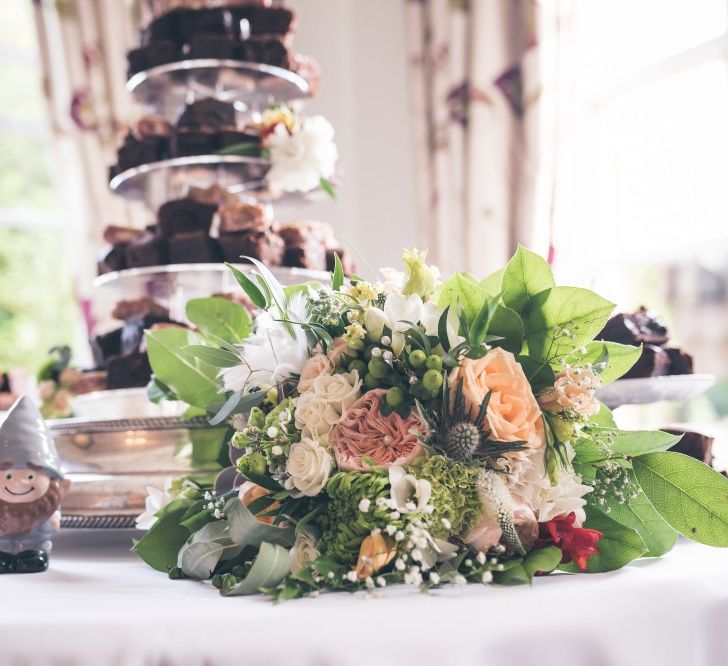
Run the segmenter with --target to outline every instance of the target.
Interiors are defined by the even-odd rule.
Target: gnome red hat
[[[63,479],[60,467],[60,460],[49,429],[35,403],[27,396],[22,396],[14,403],[0,427],[0,469],[20,469],[32,466],[40,469],[53,478]]]

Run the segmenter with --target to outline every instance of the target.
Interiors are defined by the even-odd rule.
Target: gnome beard
[[[64,489],[63,482],[57,479],[52,479],[46,492],[41,498],[25,503],[11,503],[0,499],[0,535],[13,537],[27,534],[44,524],[59,508]]]

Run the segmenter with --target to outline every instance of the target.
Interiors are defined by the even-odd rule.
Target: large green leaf
[[[598,543],[600,552],[587,560],[587,573],[599,573],[615,570],[644,555],[647,551],[647,547],[637,531],[622,524],[597,511],[592,511],[587,513],[587,520],[583,526],[601,531],[605,535]],[[574,563],[563,565],[561,568],[568,571],[576,572],[580,571]]]
[[[656,452],[637,457],[632,460],[635,475],[643,491],[662,518],[676,530],[688,538],[711,546],[728,547],[728,479],[694,458],[675,452]]]
[[[491,296],[496,296],[500,294],[502,290],[502,283],[505,270],[502,268],[491,274],[480,282],[479,285]]]
[[[636,497],[625,503],[613,502],[609,503],[610,511],[610,517],[625,526],[635,530],[643,540],[647,548],[645,556],[652,557],[659,557],[672,549],[677,539],[677,532],[669,525],[663,519],[651,504],[644,493],[640,492]]]
[[[204,342],[200,335],[192,331],[175,327],[171,327],[145,332],[150,363],[157,378],[172,389],[179,399],[192,405],[203,407],[220,399],[217,378],[218,369],[191,355],[185,348],[191,345],[200,345]]]
[[[642,352],[642,348],[612,342],[600,341],[594,341],[586,345],[586,354],[578,357],[578,364],[593,363],[602,361],[606,362],[606,367],[601,371],[600,376],[602,384],[607,384],[623,376],[638,360]]]
[[[680,440],[681,436],[659,431],[623,431],[610,428],[589,428],[586,432],[595,439],[582,438],[575,443],[576,458],[580,463],[604,459],[606,451],[598,444],[597,440],[606,440],[609,436],[612,441],[609,445],[610,457],[632,457],[659,451],[664,451],[672,447]]]
[[[133,550],[149,565],[155,569],[165,573],[176,566],[179,552],[190,535],[188,530],[180,524],[192,501],[179,501],[174,508],[169,508],[143,537],[134,544]]]
[[[535,295],[529,302],[524,320],[529,354],[536,358],[551,360],[570,353],[576,348],[587,344],[601,331],[615,305],[590,290],[573,287],[552,287]],[[565,329],[570,335],[564,334]]]
[[[502,340],[496,340],[491,343],[494,346],[501,347],[517,355],[519,354],[523,345],[524,329],[520,316],[513,310],[499,303],[495,309],[487,331],[489,335],[499,336],[503,338]]]
[[[532,577],[537,573],[549,573],[555,570],[558,566],[561,560],[562,556],[561,550],[555,546],[546,546],[532,551],[527,554],[523,561],[523,567],[527,574]]]
[[[211,541],[193,541],[184,545],[178,555],[177,565],[187,577],[200,580],[208,579],[221,560],[225,559],[225,555],[235,551],[240,552],[230,539],[222,538]]]
[[[228,299],[217,297],[193,299],[187,303],[186,312],[188,319],[204,332],[208,332],[230,343],[237,343],[245,339],[250,333],[252,329],[251,319],[247,311],[243,306]]]
[[[260,547],[259,552],[247,576],[240,583],[228,588],[224,587],[220,589],[222,596],[237,596],[255,594],[263,588],[271,588],[277,586],[289,573],[292,560],[288,550],[279,545],[263,542]]]
[[[257,547],[264,542],[275,544],[290,548],[293,544],[295,533],[294,527],[283,527],[275,526],[261,522],[235,497],[228,501],[225,508],[225,513],[229,529],[229,535],[233,542],[240,546],[252,546]]]
[[[554,286],[554,281],[551,269],[547,262],[541,257],[520,245],[515,254],[508,263],[503,273],[501,291],[504,303],[515,311],[522,312],[532,297]]]
[[[442,307],[456,308],[459,303],[468,321],[473,321],[490,295],[478,284],[477,279],[467,272],[457,272],[438,289],[438,304]]]

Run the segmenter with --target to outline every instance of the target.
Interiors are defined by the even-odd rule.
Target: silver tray
[[[186,303],[191,299],[205,297],[218,293],[243,293],[231,271],[222,263],[201,263],[197,264],[178,264],[128,269],[104,274],[95,278],[94,315],[97,321],[97,330],[103,331],[119,325],[110,315],[118,300],[150,297],[169,309],[171,318],[178,321],[187,323],[185,312]],[[328,272],[303,269],[278,267],[269,269],[284,286],[312,281],[329,284],[331,277]],[[246,273],[256,270],[249,264],[238,264],[238,268]]]
[[[233,103],[240,109],[252,112],[261,111],[275,102],[287,103],[309,96],[310,88],[306,80],[290,70],[258,63],[224,59],[189,59],[157,66],[133,75],[127,80],[127,89],[139,103],[155,113],[161,114],[172,120],[176,120],[181,108],[195,99],[210,97]]]
[[[675,402],[682,402],[697,396],[710,389],[716,383],[716,376],[711,374],[690,374],[688,375],[673,375],[644,378],[619,379],[599,389],[596,394],[597,398],[611,409],[624,405],[635,404],[648,404],[662,401]]]

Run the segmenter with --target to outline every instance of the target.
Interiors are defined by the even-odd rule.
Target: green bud
[[[248,471],[257,475],[265,475],[267,466],[266,458],[261,453],[250,453],[239,458],[236,464],[239,471],[244,477]]]
[[[566,442],[573,440],[576,434],[574,423],[555,415],[550,414],[548,418],[551,427],[556,437],[559,441]]]
[[[179,580],[185,578],[184,574],[181,568],[177,567],[172,567],[169,571],[168,575],[170,580]]]
[[[404,251],[403,258],[405,264],[404,277],[404,284],[402,290],[403,295],[417,294],[424,298],[428,297],[435,290],[435,275],[431,267],[426,264],[427,251],[420,251],[413,249]]]

